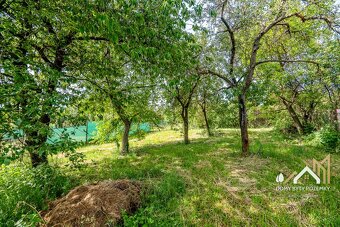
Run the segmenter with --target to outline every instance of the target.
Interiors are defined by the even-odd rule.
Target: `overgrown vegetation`
[[[326,150],[329,152],[334,153],[339,153],[340,139],[339,141],[340,136],[339,131],[338,131],[332,127],[327,126],[318,131],[310,134],[304,139],[308,142],[307,143],[312,145],[321,147],[321,148]]]
[[[15,166],[1,167],[1,195],[5,202],[1,204],[1,217],[9,227],[20,220],[32,223],[39,218],[34,210],[26,205],[18,206],[18,201],[24,201],[38,210],[47,208],[47,202],[66,192],[74,185],[108,179],[132,179],[142,181],[144,186],[142,207],[133,215],[125,215],[121,224],[125,226],[136,226],[145,224],[149,226],[226,225],[268,225],[275,223],[280,226],[299,225],[320,225],[337,226],[340,222],[338,214],[339,180],[338,172],[340,158],[339,154],[332,154],[332,174],[330,191],[287,192],[274,189],[279,185],[275,182],[276,175],[283,170],[298,170],[304,166],[304,160],[316,159],[321,161],[326,155],[327,151],[318,147],[302,144],[297,141],[287,140],[267,129],[250,131],[254,140],[251,147],[252,155],[244,159],[239,154],[240,144],[237,130],[219,130],[219,136],[207,138],[202,130],[191,130],[190,135],[193,139],[190,145],[182,145],[180,132],[173,131],[151,132],[143,141],[133,140],[133,155],[118,159],[118,152],[112,144],[96,145],[82,148],[78,151],[84,154],[88,163],[86,167],[79,169],[70,169],[63,166],[59,171],[44,167],[36,170],[23,166]],[[50,159],[52,165],[65,166],[67,159]]]
[[[6,166],[2,165],[0,171],[0,220],[1,226],[35,226],[42,221],[39,212],[47,209],[47,202],[52,200],[61,196],[75,185],[75,183],[58,169],[50,166],[41,166],[33,169],[25,164],[12,164],[14,165]]]
[[[303,0],[205,0],[120,0],[62,1],[40,0],[0,0],[0,226],[33,226],[38,224],[48,202],[63,195],[76,185],[109,179],[127,178],[141,181],[144,186],[143,203],[135,215],[125,214],[120,224],[128,226],[190,226],[233,225],[280,226],[339,225],[338,211],[339,183],[337,174],[340,144],[340,107],[339,2],[334,0],[307,1]],[[322,160],[305,169],[316,181],[331,168],[332,187],[330,191],[289,193],[275,191],[274,186],[283,181],[284,176],[278,171],[298,170],[313,158]],[[70,135],[76,127],[83,139]],[[326,154],[332,154],[332,167],[325,158]],[[92,126],[89,140],[89,121]],[[103,221],[108,217],[102,213]]]

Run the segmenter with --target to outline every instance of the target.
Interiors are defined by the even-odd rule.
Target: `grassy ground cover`
[[[79,169],[71,169],[66,167],[67,161],[62,157],[51,157],[50,162],[54,165],[61,166],[59,170],[65,174],[69,180],[65,188],[65,192],[70,189],[70,184],[78,185],[84,183],[112,179],[128,178],[143,181],[145,186],[142,207],[132,216],[125,215],[122,225],[129,226],[136,226],[144,224],[151,226],[219,226],[241,225],[274,226],[340,226],[339,208],[340,188],[339,166],[340,154],[331,154],[332,173],[330,191],[277,191],[276,187],[280,184],[275,181],[277,174],[282,172],[287,175],[295,171],[299,171],[312,159],[322,160],[327,154],[321,148],[305,145],[297,140],[287,140],[268,129],[257,129],[251,130],[252,145],[252,156],[243,159],[240,155],[241,147],[238,130],[227,129],[218,131],[214,137],[207,138],[201,130],[192,130],[190,134],[192,141],[188,146],[181,143],[181,136],[179,132],[169,130],[149,133],[144,140],[133,140],[131,144],[133,154],[126,157],[119,156],[114,144],[92,145],[78,149],[85,155],[86,165]],[[316,185],[309,180],[305,185]]]

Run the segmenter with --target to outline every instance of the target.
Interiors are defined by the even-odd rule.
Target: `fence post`
[[[85,130],[86,136],[86,145],[88,142],[88,120],[86,120],[86,132]]]

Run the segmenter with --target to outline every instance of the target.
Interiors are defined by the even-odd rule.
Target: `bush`
[[[305,123],[303,126],[303,130],[305,135],[307,135],[313,133],[316,129],[314,125],[310,123]]]
[[[40,215],[36,212],[47,208],[47,202],[61,196],[72,187],[70,180],[57,169],[49,166],[41,166],[37,168],[32,168],[22,164],[18,165],[0,166],[0,223],[4,226],[37,226],[41,220]]]
[[[327,150],[332,151],[338,152],[339,151],[340,143],[340,133],[333,128],[331,127],[324,127],[320,132],[320,141],[321,143]]]

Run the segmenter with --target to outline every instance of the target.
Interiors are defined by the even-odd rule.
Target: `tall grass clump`
[[[14,164],[7,166],[4,165],[0,166],[0,226],[36,226],[41,220],[38,211],[46,209],[48,201],[52,200],[62,195],[72,187],[70,180],[57,169],[50,166],[41,166],[37,168],[32,168],[22,164]]]

